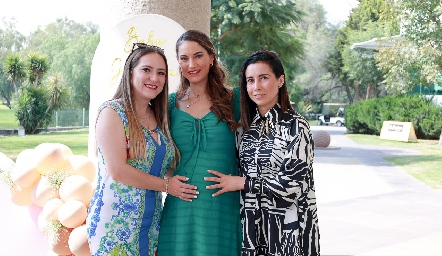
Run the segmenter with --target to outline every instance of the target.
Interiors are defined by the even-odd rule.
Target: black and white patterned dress
[[[313,173],[314,144],[308,122],[292,109],[281,114],[281,105],[277,104],[262,117],[257,113],[252,122],[250,130],[243,132],[239,129],[237,137],[241,176],[246,177],[245,187],[241,194],[241,214],[243,234],[242,256],[269,255],[292,256],[299,255],[320,255],[318,222]]]

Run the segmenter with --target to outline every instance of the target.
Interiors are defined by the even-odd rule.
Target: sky
[[[15,16],[17,30],[27,37],[31,32],[36,30],[39,25],[44,26],[50,23],[55,22],[57,18],[67,18],[78,23],[85,23],[89,21],[99,25],[99,20],[96,11],[99,7],[101,0],[8,0],[7,4],[3,3],[0,9],[0,18],[2,19],[6,17],[8,20]],[[358,0],[318,0],[324,7],[327,13],[327,18],[330,23],[338,23],[346,20],[351,9],[357,6]]]
[[[65,17],[78,23],[85,23],[89,21],[99,25],[99,20],[96,14],[96,11],[99,6],[100,1],[94,0],[7,0],[7,3],[2,3],[0,10],[0,17],[2,20],[5,16],[9,21],[10,18],[15,17],[17,30],[27,37],[31,32],[36,30],[38,26],[45,26],[56,21],[56,19]],[[0,21],[1,25],[4,23]]]
[[[327,13],[326,17],[329,22],[334,24],[342,22],[346,20],[347,20],[350,10],[358,5],[358,1],[356,0],[318,0],[323,6],[325,10]]]

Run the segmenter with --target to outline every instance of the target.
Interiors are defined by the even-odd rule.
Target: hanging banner
[[[383,139],[401,141],[407,142],[410,141],[417,141],[417,138],[415,132],[414,127],[412,122],[404,122],[388,121],[384,121],[383,124],[380,135],[380,138]]]

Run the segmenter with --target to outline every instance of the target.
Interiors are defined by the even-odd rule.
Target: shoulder
[[[285,126],[290,127],[292,131],[295,130],[297,134],[298,133],[302,131],[306,132],[310,130],[310,127],[308,121],[300,114],[296,111],[292,109],[288,109],[283,113],[281,123]]]
[[[172,109],[175,108],[176,104],[176,92],[171,92],[173,93],[169,93],[168,102],[168,107],[170,111]]]
[[[115,99],[113,100],[109,100],[104,102],[99,108],[99,112],[105,108],[110,108],[118,112],[118,111],[123,109],[124,111],[124,106],[123,102],[119,99]]]
[[[124,103],[119,99],[113,99],[115,100],[110,100],[106,101],[99,107],[98,111],[97,118],[101,116],[102,116],[102,112],[106,112],[106,115],[112,115],[111,113],[113,112],[117,114],[121,120],[125,120],[126,119],[126,115]]]

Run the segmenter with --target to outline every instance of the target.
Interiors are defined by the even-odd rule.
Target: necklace
[[[143,117],[137,114],[137,115],[139,118],[141,122],[141,123],[147,130],[150,134],[154,134],[156,132],[156,128],[155,128],[151,130],[149,127],[149,122],[148,122],[150,119],[150,115],[149,113],[147,117]],[[147,120],[147,123],[144,122],[144,120]]]
[[[203,98],[202,96],[206,95],[205,94],[205,92],[201,94],[203,95],[200,97],[200,94],[196,94],[194,93],[189,89],[187,93],[188,97],[188,104],[185,106],[188,108],[192,105],[197,103]],[[194,95],[197,100],[193,102],[190,101],[190,95],[189,95],[190,93]]]

